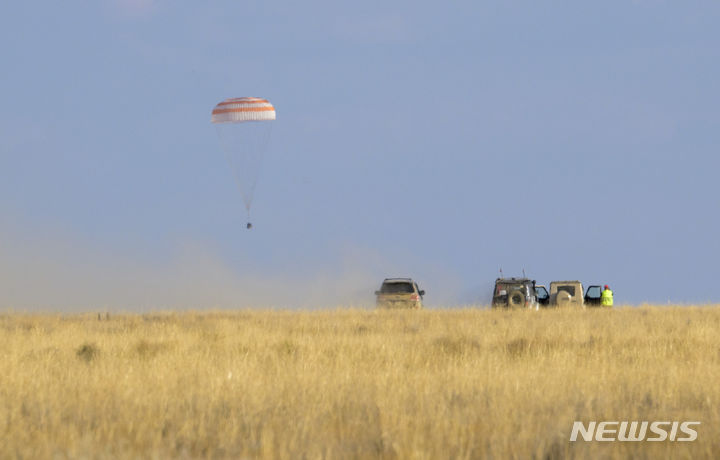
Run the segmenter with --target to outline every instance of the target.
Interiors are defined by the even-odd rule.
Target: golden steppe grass
[[[720,458],[720,309],[712,307],[642,307],[611,310],[508,312],[479,309],[404,311],[337,310],[331,311],[233,311],[111,315],[5,314],[0,319],[0,458],[496,458]],[[622,443],[568,442],[574,420],[701,420],[696,442]]]

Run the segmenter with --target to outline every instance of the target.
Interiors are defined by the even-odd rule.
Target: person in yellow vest
[[[613,293],[611,289],[610,289],[608,285],[605,285],[603,290],[601,294],[601,305],[604,307],[612,307],[613,305]]]

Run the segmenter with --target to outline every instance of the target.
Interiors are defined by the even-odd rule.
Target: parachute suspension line
[[[234,180],[237,187],[241,193],[246,210],[249,213],[252,202],[255,184],[247,184],[241,174],[242,170],[241,165],[243,161],[248,155],[247,151],[241,151],[237,140],[233,138],[233,132],[228,130],[228,126],[216,125],[216,129],[222,145],[226,160],[230,168]],[[243,158],[234,158],[239,155]]]
[[[240,191],[247,211],[252,207],[253,200],[258,178],[263,167],[263,157],[272,133],[272,123],[253,121],[239,124],[217,124],[216,129],[222,148],[236,184]]]

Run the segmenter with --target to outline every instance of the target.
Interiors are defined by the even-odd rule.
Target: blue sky
[[[716,190],[720,120],[719,4],[710,1],[504,2],[299,2],[118,0],[102,2],[12,2],[1,7],[0,28],[3,85],[0,94],[0,293],[0,306],[12,308],[198,308],[262,305],[296,306],[367,304],[384,276],[414,276],[426,291],[429,305],[450,306],[485,301],[500,266],[506,275],[526,273],[544,284],[554,279],[580,279],[586,284],[611,284],[619,302],[718,302],[716,284],[720,195]],[[245,231],[245,208],[208,117],[213,106],[225,97],[260,96],[274,102],[278,116],[255,195],[252,232]]]

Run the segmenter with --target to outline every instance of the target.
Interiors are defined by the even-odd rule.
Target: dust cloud
[[[43,312],[51,311],[70,312],[137,312],[192,309],[274,308],[295,309],[359,307],[368,308],[374,306],[374,293],[384,277],[413,276],[428,293],[425,298],[425,305],[446,306],[438,303],[439,299],[448,298],[460,288],[455,277],[419,261],[411,262],[406,254],[393,260],[402,260],[402,264],[394,264],[390,256],[365,248],[348,247],[340,250],[337,260],[310,260],[299,270],[276,271],[256,268],[250,261],[230,264],[219,251],[197,242],[178,244],[170,256],[161,257],[138,248],[109,248],[98,243],[85,241],[58,231],[49,231],[43,236],[25,232],[13,225],[2,225],[0,231],[0,311]],[[426,267],[418,273],[413,267]],[[424,282],[432,279],[432,285]]]
[[[160,261],[136,251],[98,248],[65,238],[45,239],[22,237],[0,233],[0,309],[15,311],[55,311],[72,312],[95,311],[130,311],[135,312],[180,309],[275,308],[308,308],[367,307],[374,303],[373,292],[379,284],[376,261],[361,260],[357,254],[351,254],[346,261],[333,269],[314,268],[302,274],[244,273],[229,264],[216,254],[198,244],[181,245],[169,259]]]

